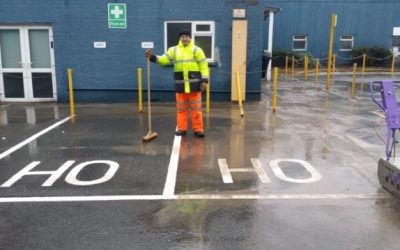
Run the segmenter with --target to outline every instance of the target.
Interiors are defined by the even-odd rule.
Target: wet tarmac
[[[400,203],[380,187],[376,173],[378,159],[385,156],[386,127],[383,112],[370,100],[368,83],[372,80],[387,79],[389,75],[370,75],[357,79],[355,99],[351,97],[351,75],[336,75],[330,90],[326,92],[323,77],[319,83],[283,77],[279,80],[277,113],[271,112],[271,83],[263,83],[263,101],[244,103],[245,117],[241,117],[237,103],[211,102],[211,113],[204,113],[206,138],[196,138],[191,131],[183,138],[174,136],[175,125],[175,103],[153,103],[153,127],[159,136],[151,142],[142,143],[140,139],[147,134],[147,115],[137,113],[137,104],[77,104],[75,117],[70,118],[68,104],[39,104],[3,103],[0,109],[0,249],[397,249],[400,232]]]

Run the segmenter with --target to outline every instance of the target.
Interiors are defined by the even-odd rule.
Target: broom
[[[152,131],[151,114],[151,108],[150,89],[150,62],[148,57],[147,59],[147,85],[148,111],[148,121],[149,131],[147,135],[143,137],[142,141],[145,142],[147,142],[157,137],[157,133]]]

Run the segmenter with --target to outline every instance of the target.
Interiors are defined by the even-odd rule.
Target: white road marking
[[[229,168],[226,159],[222,158],[217,160],[219,161],[218,162],[223,181],[225,183],[233,183],[233,179],[231,173],[235,173],[256,172],[258,175],[262,183],[269,183],[271,182],[268,176],[264,170],[260,161],[258,158],[250,158],[251,161],[254,168]]]
[[[113,178],[119,167],[119,165],[117,162],[106,160],[97,160],[93,161],[89,161],[81,163],[73,168],[66,177],[65,181],[70,184],[80,186],[86,186],[95,185],[106,182]],[[93,165],[91,164],[103,164],[108,165],[108,169],[106,173],[101,177],[97,179],[91,180],[87,180],[81,181],[83,180],[78,180],[77,177],[82,169],[89,165]]]
[[[169,196],[174,195],[175,189],[176,179],[178,166],[180,149],[181,141],[182,136],[175,136],[169,164],[167,176],[164,188],[163,195]]]
[[[382,118],[385,118],[385,116],[384,112],[380,111],[370,111],[370,113],[371,113],[378,116]]]
[[[229,172],[233,173],[234,172],[256,172],[256,171],[255,169],[247,168],[231,168],[233,169],[229,169]]]
[[[50,177],[41,185],[45,187],[52,186],[55,181],[70,167],[76,162],[74,161],[68,161],[63,164],[60,168],[54,171],[32,171],[32,168],[33,169],[41,163],[40,161],[33,161],[28,165],[13,176],[7,181],[3,184],[1,185],[2,189],[4,187],[10,187],[14,184],[24,176],[33,175],[50,175]]]
[[[255,170],[259,176],[259,179],[260,177],[262,183],[269,183],[271,182],[268,176],[264,170],[260,161],[258,158],[251,158],[251,161]]]
[[[233,180],[229,170],[228,165],[226,159],[218,159],[218,162],[220,170],[223,180],[224,183],[233,183]]]
[[[274,173],[276,177],[280,179],[288,182],[301,183],[309,183],[316,182],[322,179],[322,177],[318,171],[309,163],[305,161],[297,159],[276,159],[270,161],[270,166]],[[296,166],[301,166],[311,175],[309,178],[299,179],[291,178],[286,175],[282,170],[279,165],[280,162],[291,162],[298,163],[298,165],[293,165]]]
[[[383,194],[270,194],[264,195],[256,194],[252,195],[240,194],[221,194],[209,195],[205,194],[203,195],[116,195],[94,196],[64,196],[42,197],[4,197],[0,198],[0,203],[9,203],[32,202],[80,202],[103,201],[133,201],[137,200],[141,201],[146,200],[320,200],[365,199],[377,199],[390,198],[390,196]]]
[[[11,148],[0,154],[0,160],[6,157],[12,153],[16,151],[27,144],[35,140],[39,137],[53,129],[59,126],[64,123],[76,115],[72,115],[74,116],[67,117],[60,121],[43,130],[36,134],[32,136],[20,143]]]
[[[382,143],[378,144],[373,144],[361,139],[359,139],[353,136],[346,134],[344,135],[360,147],[366,150],[373,149],[380,149],[385,146]]]

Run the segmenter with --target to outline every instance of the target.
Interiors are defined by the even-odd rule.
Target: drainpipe
[[[274,13],[273,10],[272,12],[271,10],[269,13],[269,23],[268,40],[268,47],[267,51],[270,56],[270,59],[268,63],[267,74],[267,81],[269,81],[271,80],[271,76],[272,58],[272,51],[273,33]]]

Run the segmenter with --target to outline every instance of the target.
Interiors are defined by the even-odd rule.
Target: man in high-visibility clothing
[[[194,45],[191,39],[191,33],[187,30],[182,30],[179,34],[179,42],[177,46],[170,47],[164,55],[160,56],[152,54],[152,50],[146,50],[145,55],[147,57],[153,62],[163,65],[167,65],[174,64],[174,72],[176,95],[177,119],[177,126],[178,128],[175,134],[179,136],[185,136],[188,129],[188,112],[191,111],[192,129],[197,137],[205,137],[203,126],[201,92],[205,89],[208,83],[209,75],[208,64],[203,50],[199,47]]]

